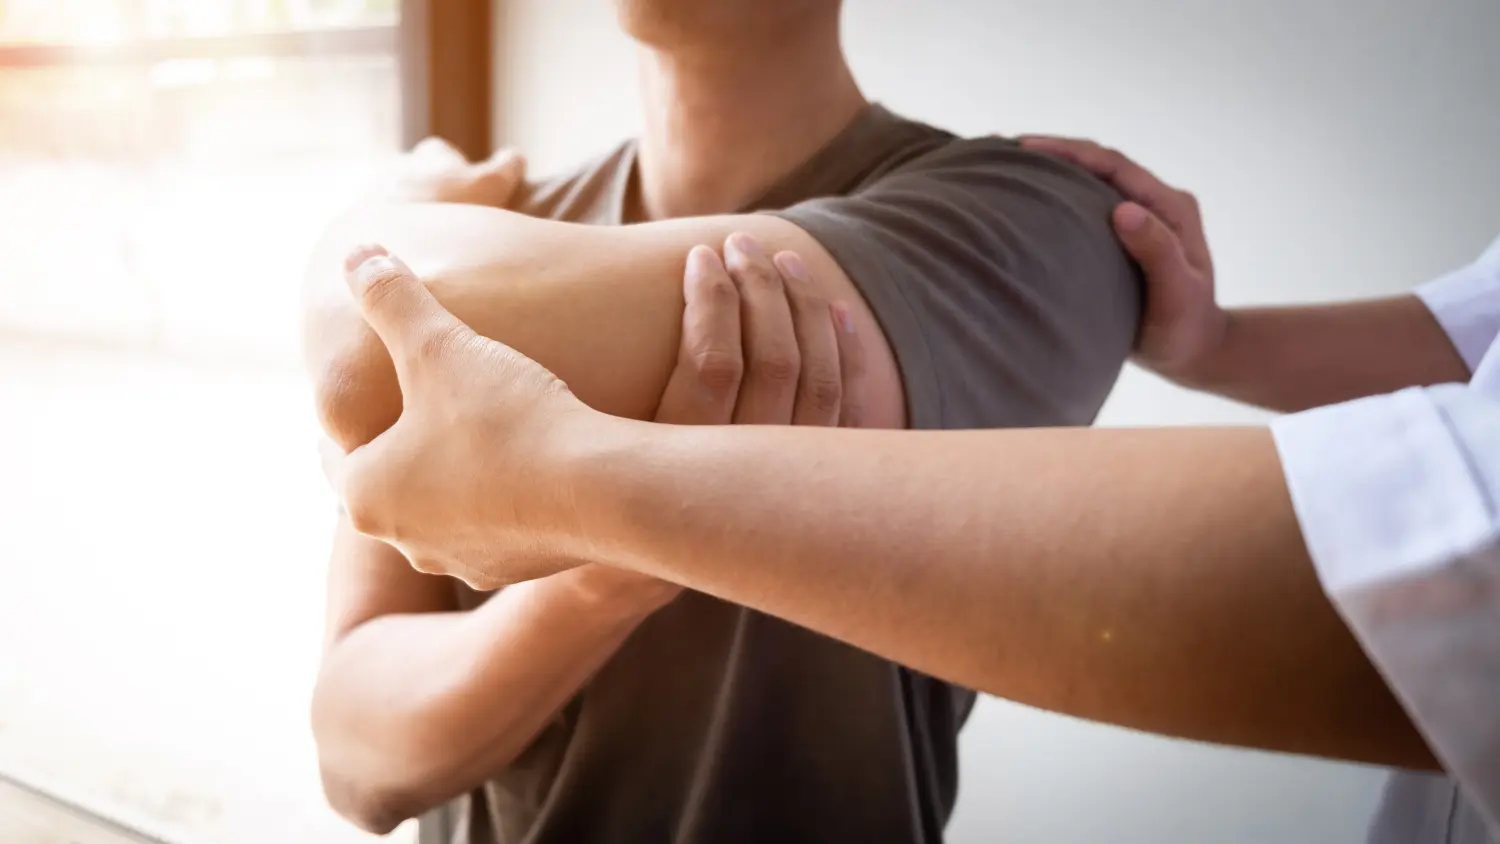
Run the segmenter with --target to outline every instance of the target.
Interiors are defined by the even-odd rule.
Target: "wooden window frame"
[[[427,136],[436,136],[448,141],[474,161],[489,155],[492,150],[492,83],[495,0],[402,0],[398,52],[400,65],[404,144],[408,147]]]

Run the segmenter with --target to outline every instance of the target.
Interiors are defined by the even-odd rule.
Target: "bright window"
[[[331,505],[318,474],[310,412],[296,365],[296,306],[302,266],[320,227],[387,163],[402,139],[395,0],[0,0],[0,782],[22,780],[95,810],[193,842],[328,844],[366,839],[322,806],[306,707],[316,666]],[[0,786],[0,820],[18,812]],[[0,841],[17,833],[0,821]]]

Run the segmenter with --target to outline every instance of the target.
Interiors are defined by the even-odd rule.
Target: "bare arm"
[[[1303,545],[1270,435],[1261,429],[1049,430],[1014,432],[830,432],[764,429],[683,431],[612,424],[619,439],[596,439],[608,457],[587,459],[589,530],[620,564],[783,617],[945,679],[1040,708],[1178,737],[1393,765],[1431,767],[1431,754],[1322,592]],[[783,478],[798,477],[796,506],[788,506]]]
[[[672,593],[647,579],[589,566],[508,588],[471,613],[458,611],[452,579],[418,573],[392,547],[354,532],[341,519],[331,564],[329,640],[314,695],[313,723],[325,793],[337,812],[366,830],[384,835],[401,822],[472,788],[515,758],[635,628]]]
[[[1038,137],[1025,140],[1029,147],[1065,158],[1105,179],[1131,200],[1115,210],[1114,221],[1118,236],[1145,271],[1148,281],[1147,310],[1137,344],[1136,360],[1144,366],[1182,385],[1273,410],[1296,411],[1409,387],[1467,381],[1470,373],[1462,357],[1428,308],[1416,296],[1404,295],[1382,299],[1323,305],[1222,310],[1215,301],[1214,268],[1199,207],[1192,194],[1170,187],[1122,153],[1085,140]]]
[[[1047,709],[1173,736],[1386,764],[1431,766],[1431,754],[1327,600],[1311,567],[1269,433],[1261,429],[1055,430],[960,432],[819,432],[794,428],[690,429],[648,425],[588,412],[546,371],[501,345],[472,336],[411,275],[364,276],[360,301],[418,398],[451,397],[440,414],[417,400],[414,415],[334,467],[334,478],[360,528],[398,541],[426,566],[455,571],[485,570],[496,583],[518,576],[525,559],[480,559],[454,537],[471,532],[518,555],[571,554],[634,570],[771,613],[945,679]],[[472,472],[478,462],[505,470],[505,482]],[[535,503],[529,490],[560,489],[557,498]],[[421,496],[405,493],[396,477],[421,487]]]
[[[1464,382],[1471,376],[1467,366],[1429,309],[1413,294],[1382,299],[1323,305],[1228,310],[1222,343],[1183,384],[1243,402],[1280,411],[1297,411],[1416,386]]]
[[[358,534],[343,524],[332,562],[330,642],[315,695],[314,722],[326,791],[335,809],[368,830],[382,832],[479,784],[515,759],[639,624],[678,591],[662,581],[622,571],[587,565],[506,588],[473,612],[456,612],[452,580],[420,574],[392,547]],[[686,310],[678,319],[683,341],[672,379],[655,412],[657,420],[683,424],[772,423],[829,424],[840,419],[844,385],[856,383],[863,370],[841,370],[829,307],[810,282],[785,294],[768,261],[737,262],[733,280],[711,250],[698,249],[688,263]],[[722,364],[741,360],[740,301],[746,315],[743,347],[773,361],[791,361],[789,370],[768,373],[756,359],[744,364],[743,390],[738,365],[726,373]]]
[[[695,244],[719,244],[737,230],[756,236],[769,252],[793,250],[802,256],[826,299],[847,301],[869,352],[866,378],[852,387],[871,427],[900,427],[904,419],[903,396],[894,358],[867,307],[842,269],[814,239],[788,221],[764,215],[710,217],[621,227],[597,227],[533,219],[502,210],[465,205],[390,204],[368,208],[345,219],[324,239],[309,273],[304,347],[325,429],[346,449],[365,443],[390,426],[400,414],[401,398],[388,354],[360,316],[343,280],[342,260],[358,244],[379,242],[410,265],[443,303],[481,335],[500,340],[543,363],[565,381],[584,402],[609,414],[650,419],[677,357],[685,257]],[[767,371],[785,370],[784,362],[767,361]]]
[[[806,259],[813,289],[851,304],[855,332],[867,339],[864,378],[848,384],[865,426],[899,426],[905,410],[892,354],[842,269],[796,224],[763,216],[707,218],[613,229],[552,223],[473,206],[380,205],[366,208],[344,221],[329,237],[310,275],[311,304],[307,347],[325,425],[344,447],[358,446],[390,428],[410,427],[426,413],[448,418],[470,400],[489,401],[472,383],[426,396],[400,389],[389,355],[367,327],[345,287],[340,262],[350,245],[377,240],[391,246],[421,273],[430,290],[476,330],[524,349],[564,376],[582,401],[614,415],[639,418],[651,410],[679,356],[677,340],[683,258],[694,243],[718,243],[729,231],[751,231],[767,244],[765,252],[792,248]],[[938,283],[927,276],[945,272],[975,279],[942,307],[1017,308],[1034,315],[1054,305],[1052,318],[1036,318],[1023,343],[987,343],[973,358],[1007,377],[997,377],[1043,414],[1079,419],[1103,396],[1123,357],[1134,316],[1135,284],[1105,225],[1102,191],[1092,180],[1060,179],[1050,163],[1037,174],[1013,149],[1002,156],[982,146],[956,150],[928,164],[938,175],[919,170],[890,180],[889,198],[861,197],[862,214],[881,218],[896,212],[905,222],[890,238],[872,235],[877,227],[842,227],[843,259],[879,280],[890,297],[904,297],[893,285]],[[503,544],[473,543],[477,566],[505,566],[509,583],[547,575],[587,555],[534,553],[547,544],[532,540],[524,548],[497,554]],[[996,363],[1004,348],[1024,351],[1011,366],[1042,358],[1068,375],[1045,397],[1025,393],[1040,383]],[[801,360],[746,343],[747,376],[784,384]],[[1029,235],[1032,220],[1046,238],[1073,231],[1081,247],[1044,262],[1004,241]],[[1010,202],[1016,169],[1048,186],[1039,202]],[[481,459],[467,466],[495,479],[520,477],[511,467]],[[528,510],[553,497],[558,486],[527,483]],[[443,510],[481,516],[472,497]],[[724,360],[689,345],[683,349],[705,365]],[[919,218],[939,217],[935,230],[913,237]],[[883,249],[892,254],[893,267],[867,265]],[[376,677],[379,650],[368,649],[362,659]],[[450,572],[488,589],[500,584],[472,579],[474,569]],[[1074,296],[1092,307],[1075,311],[1059,304]],[[978,188],[951,188],[957,171],[966,185],[983,175]],[[425,559],[389,536],[420,569]],[[978,244],[991,221],[999,242]],[[505,657],[518,662],[537,659],[535,650]],[[1077,342],[1098,325],[1106,338]],[[999,161],[982,174],[973,159]],[[992,252],[1006,252],[1012,263],[997,262]],[[813,226],[829,224],[827,206]],[[346,681],[344,694],[355,695],[359,685]],[[965,327],[976,335],[988,330],[972,323]],[[404,490],[424,486],[401,481]],[[748,421],[737,407],[735,421]]]

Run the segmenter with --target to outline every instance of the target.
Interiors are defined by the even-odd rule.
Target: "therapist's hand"
[[[589,482],[591,448],[632,424],[587,409],[553,374],[503,344],[481,337],[448,313],[401,262],[374,246],[351,254],[347,265],[351,287],[367,320],[391,352],[404,400],[403,414],[389,430],[345,456],[334,448],[325,453],[325,468],[356,529],[399,548],[420,571],[456,576],[476,589],[492,589],[576,567],[597,558],[574,493]],[[860,411],[846,399],[856,393],[843,387],[863,376],[863,351],[849,325],[848,309],[822,301],[799,259],[787,252],[769,259],[751,242],[735,236],[726,247],[728,268],[710,248],[695,248],[688,262],[682,349],[659,408],[658,420],[680,424],[857,424]],[[617,582],[635,575],[597,575]]]
[[[857,391],[845,388],[864,376],[864,353],[856,335],[841,328],[852,321],[844,305],[825,302],[799,256],[787,251],[768,257],[757,242],[743,235],[734,235],[724,244],[725,262],[714,249],[699,245],[688,254],[684,282],[685,307],[677,362],[655,416],[655,422],[679,425],[769,425],[858,426],[861,413],[852,400]],[[641,596],[659,606],[677,595],[680,587],[643,574],[591,563],[578,573],[596,592]]]
[[[1192,194],[1168,185],[1122,153],[1088,140],[1040,136],[1022,137],[1024,147],[1064,158],[1087,169],[1116,188],[1128,201],[1115,208],[1113,221],[1117,236],[1145,273],[1148,283],[1146,308],[1136,346],[1136,362],[1166,377],[1189,385],[1202,379],[1222,344],[1228,319],[1215,300],[1213,264],[1197,200]]]
[[[476,589],[489,589],[570,569],[583,562],[573,535],[568,449],[589,443],[608,430],[608,418],[586,407],[548,370],[504,345],[478,335],[441,306],[410,269],[378,247],[364,247],[349,255],[345,268],[354,299],[392,358],[403,400],[401,414],[391,428],[345,455],[332,446],[324,450],[324,468],[354,528],[398,548],[419,571],[456,576]]]

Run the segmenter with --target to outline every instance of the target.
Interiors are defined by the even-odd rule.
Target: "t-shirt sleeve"
[[[804,229],[824,246],[856,285],[874,313],[895,353],[906,393],[910,426],[917,428],[966,428],[1088,424],[1096,416],[1132,347],[1140,315],[1142,289],[1139,273],[1113,235],[1109,216],[1121,197],[1106,185],[1074,166],[1022,149],[1012,141],[992,138],[953,142],[903,165],[849,196],[811,200],[775,213]]]

